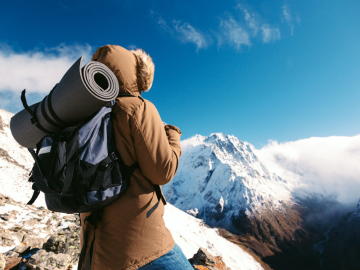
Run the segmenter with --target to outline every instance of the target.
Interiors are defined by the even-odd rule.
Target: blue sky
[[[216,132],[231,134],[258,147],[266,145],[269,139],[283,142],[318,136],[351,136],[360,134],[360,47],[360,2],[327,0],[311,1],[136,1],[7,1],[2,4],[0,17],[0,107],[15,113],[21,109],[20,90],[27,88],[31,102],[39,101],[60,79],[66,69],[82,54],[87,60],[98,47],[107,44],[117,44],[127,48],[143,48],[152,56],[155,63],[155,76],[153,88],[143,96],[157,106],[163,121],[179,126],[185,139],[197,134],[206,135]]]

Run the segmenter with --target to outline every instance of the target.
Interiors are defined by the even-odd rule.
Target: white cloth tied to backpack
[[[35,148],[37,143],[45,136],[55,133],[85,120],[118,96],[119,90],[119,85],[116,77],[112,71],[105,65],[99,62],[91,61],[81,69],[82,56],[70,67],[61,80],[47,96],[40,102],[29,106],[27,111],[25,104],[25,109],[13,116],[10,123],[11,132],[16,141],[21,145],[27,148]],[[22,99],[26,104],[25,91],[23,91]],[[31,110],[34,115],[31,115]]]

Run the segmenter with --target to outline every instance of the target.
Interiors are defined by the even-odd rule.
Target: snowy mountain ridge
[[[293,194],[295,189],[300,190],[301,183],[291,180],[286,180],[268,170],[258,159],[252,150],[251,144],[244,142],[233,136],[222,133],[214,133],[209,136],[197,135],[189,139],[182,141],[182,147],[183,153],[180,159],[178,172],[172,181],[163,188],[166,198],[177,207],[203,219],[212,225],[228,228],[232,228],[235,219],[243,215],[247,215],[264,210],[279,211],[285,211],[284,205],[290,207],[296,203]]]

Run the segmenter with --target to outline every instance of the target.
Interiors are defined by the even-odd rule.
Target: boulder
[[[67,254],[56,254],[52,252],[47,252],[44,250],[40,250],[39,252],[32,256],[27,265],[27,269],[39,270],[42,269],[54,270],[57,269],[67,269],[71,267],[72,265],[71,260],[71,256]]]
[[[8,230],[1,230],[0,228],[0,246],[11,246],[15,244],[14,240],[11,234],[9,234]]]
[[[25,244],[21,244],[17,246],[16,246],[14,250],[14,252],[19,253],[21,253],[25,251],[29,246]]]
[[[222,256],[216,256],[216,257],[212,255],[204,248],[199,248],[198,252],[190,259],[189,260],[190,264],[192,264],[193,268],[199,270],[231,270],[230,268],[226,266],[221,257]]]
[[[25,244],[34,248],[40,248],[40,250],[43,246],[43,244],[48,240],[45,238],[39,238],[36,236],[30,235],[28,234],[24,236],[23,240],[23,244]]]
[[[14,266],[17,266],[20,261],[21,261],[21,257],[12,257],[10,258],[6,258],[6,263],[5,270],[7,270],[18,269]]]
[[[58,254],[61,253],[70,255],[73,263],[77,262],[79,257],[80,249],[80,241],[79,237],[80,233],[80,227],[72,225],[67,228],[59,230],[57,233],[53,234],[43,246],[46,251],[53,252]]]
[[[33,227],[35,225],[39,224],[39,221],[38,220],[34,218],[35,219],[32,219],[24,221],[24,226]]]

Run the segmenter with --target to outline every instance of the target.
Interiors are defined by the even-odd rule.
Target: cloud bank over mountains
[[[253,149],[258,158],[271,170],[285,179],[295,178],[304,183],[310,190],[318,186],[330,195],[336,195],[339,201],[345,203],[354,203],[358,201],[360,197],[360,135],[351,137],[339,136],[324,137],[324,138],[317,137],[282,143],[275,141],[270,141],[268,145],[260,149]]]

